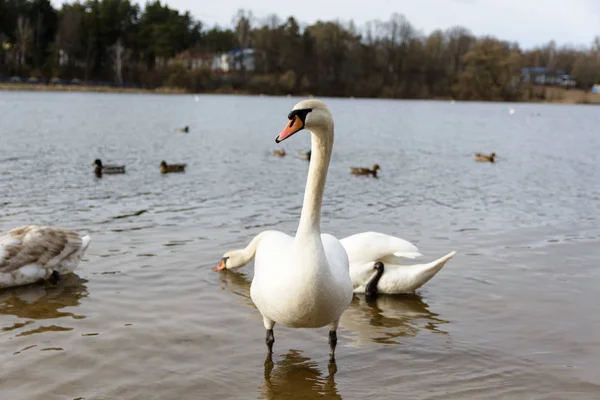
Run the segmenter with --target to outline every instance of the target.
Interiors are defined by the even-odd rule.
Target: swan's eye
[[[297,117],[304,123],[306,117],[308,113],[309,113],[313,110],[310,108],[306,108],[308,109],[303,109],[295,110],[291,111],[288,115],[288,119],[293,121],[294,117]]]

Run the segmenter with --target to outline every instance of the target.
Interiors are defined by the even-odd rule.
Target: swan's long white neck
[[[239,249],[228,252],[230,260],[230,264],[229,268],[233,269],[242,267],[252,260],[255,256],[256,250],[259,243],[262,238],[267,231],[263,231],[256,235],[246,247],[242,249]]]
[[[242,250],[243,252],[244,260],[246,263],[250,261],[255,255],[258,244],[260,241],[262,237],[266,232],[263,231],[256,235],[246,247]]]
[[[334,137],[333,132],[333,122],[331,122],[328,127],[311,129],[311,156],[300,221],[296,235],[296,239],[300,239],[310,237],[315,235],[320,237],[321,232],[320,227],[322,199],[329,165],[330,161]]]

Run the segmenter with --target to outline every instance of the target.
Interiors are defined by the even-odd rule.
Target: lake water
[[[294,234],[299,217],[308,164],[294,155],[309,149],[310,136],[301,132],[278,146],[274,142],[297,98],[225,96],[149,95],[0,92],[0,231],[30,223],[60,226],[92,234],[92,244],[79,268],[56,287],[40,284],[0,292],[0,390],[2,399],[174,399],[229,398],[309,399],[321,394],[327,398],[494,399],[600,399],[600,167],[600,108],[591,106],[516,104],[512,115],[508,104],[413,101],[326,99],[336,121],[336,136],[323,207],[322,230],[341,237],[371,229],[415,242],[428,262],[456,249],[457,254],[436,277],[412,296],[380,297],[374,304],[357,295],[341,320],[335,366],[328,366],[327,328],[294,330],[276,326],[273,365],[267,364],[262,321],[248,294],[254,266],[221,273],[211,271],[225,251],[245,246],[256,233],[268,228]],[[96,178],[90,165],[95,158],[128,165],[126,175]],[[349,175],[349,166],[381,165],[380,179]],[[187,173],[160,175],[159,162],[187,162]],[[474,163],[473,152],[497,152],[496,164]],[[289,155],[280,159],[269,152],[283,147]],[[173,132],[189,124],[190,134]]]

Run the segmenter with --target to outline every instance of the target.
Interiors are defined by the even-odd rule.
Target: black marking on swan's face
[[[295,116],[299,118],[302,122],[304,126],[305,124],[306,117],[312,110],[312,108],[308,108],[304,109],[292,110],[288,115],[288,119],[291,121],[289,126],[291,127],[292,122]]]
[[[228,265],[227,263],[230,257],[228,256],[223,256],[221,260],[222,263],[224,267],[224,269],[228,269]]]

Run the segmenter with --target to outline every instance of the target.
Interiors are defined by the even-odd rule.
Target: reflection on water
[[[438,317],[438,314],[432,312],[420,295],[379,295],[376,299],[368,300],[362,295],[355,295],[350,306],[343,314],[340,322],[340,326],[351,331],[350,336],[356,346],[369,342],[384,344],[392,344],[399,343],[398,338],[416,336],[421,330],[426,329],[438,333],[448,334],[438,327],[448,322]]]
[[[250,297],[251,278],[247,276],[247,273],[229,270],[224,270],[219,273],[219,281],[223,283],[221,287],[236,295],[245,299],[244,304],[256,309],[256,307]]]
[[[81,299],[88,296],[87,288],[85,284],[87,280],[81,278],[77,275],[72,273],[63,276],[58,284],[54,286],[46,282],[41,282],[36,284],[8,289],[0,292],[0,314],[6,314],[28,319],[49,319],[65,317],[71,317],[75,319],[85,318],[85,316],[74,314],[70,312],[59,311],[66,307],[73,307],[79,305]]]
[[[304,399],[312,399],[318,396],[322,396],[333,399],[342,399],[338,392],[334,377],[337,370],[336,362],[330,362],[328,365],[328,375],[324,377],[316,362],[301,354],[303,352],[296,350],[291,350],[286,354],[282,355],[282,359],[274,363],[270,355],[267,356],[264,368],[264,382],[260,389],[261,389],[262,398],[269,399],[281,399],[285,398]]]
[[[339,237],[372,230],[407,238],[432,257],[457,249],[459,255],[417,296],[381,296],[371,303],[358,294],[340,321],[336,382],[321,359],[327,354],[326,330],[280,330],[275,350],[291,352],[263,372],[264,328],[249,295],[253,267],[218,274],[211,271],[224,251],[245,246],[265,226],[292,234],[297,229],[306,177],[305,160],[273,158],[268,150],[295,100],[275,97],[202,96],[199,103],[187,96],[160,96],[0,92],[0,103],[11,109],[2,116],[0,163],[0,225],[3,229],[30,223],[56,225],[92,234],[92,244],[77,272],[89,282],[70,274],[56,287],[39,284],[0,292],[0,398],[32,400],[54,398],[184,399],[269,397],[314,398],[326,393],[334,397],[348,393],[350,398],[555,398],[597,398],[600,349],[597,288],[600,284],[597,216],[600,212],[597,160],[600,113],[586,106],[518,105],[524,109],[509,118],[502,104],[327,99],[336,119],[336,141],[323,202],[322,229]],[[129,166],[127,174],[97,179],[88,163],[97,157]],[[384,163],[380,180],[353,179],[347,168],[353,165],[372,165],[374,160]],[[185,175],[162,177],[155,166],[163,158],[190,162]],[[475,164],[472,153],[486,150],[500,153],[505,161],[493,166]],[[172,128],[183,121],[202,127],[201,133],[170,140]],[[283,145],[290,154],[307,149],[311,135],[303,134]],[[540,118],[528,118],[530,112],[542,112]]]
[[[351,341],[348,345],[360,346],[368,343],[391,344],[397,344],[399,338],[416,336],[423,329],[436,333],[449,334],[439,327],[448,322],[429,310],[429,306],[419,294],[406,295],[380,295],[376,298],[367,300],[363,294],[355,294],[351,304],[343,314],[339,326],[348,330]],[[243,304],[255,309],[257,309],[250,297],[251,278],[246,273],[229,270],[224,270],[218,274],[222,288],[244,299]]]

